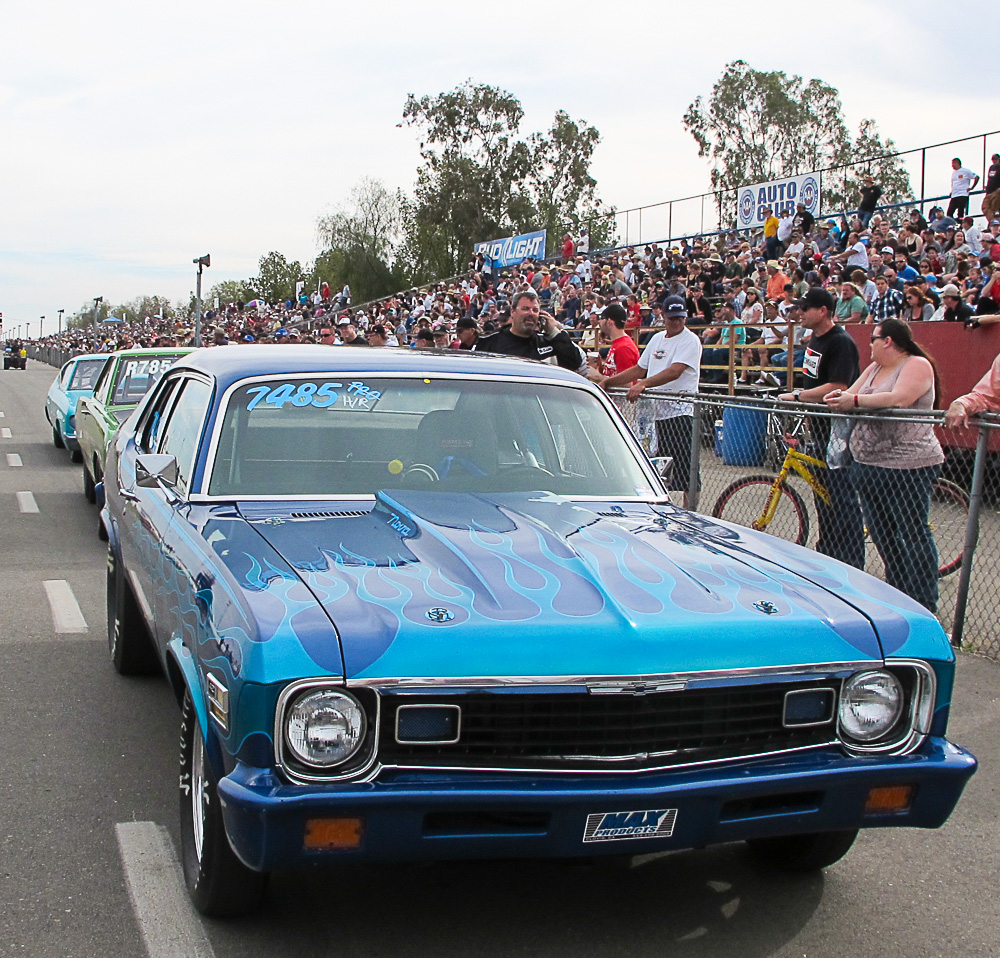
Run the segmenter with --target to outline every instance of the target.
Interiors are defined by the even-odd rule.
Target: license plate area
[[[582,842],[589,843],[611,841],[623,841],[672,837],[678,809],[659,809],[619,812],[598,812],[588,814]]]

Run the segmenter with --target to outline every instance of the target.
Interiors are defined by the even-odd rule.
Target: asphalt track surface
[[[819,876],[789,877],[754,870],[736,845],[601,864],[507,862],[323,869],[274,875],[262,912],[239,922],[201,921],[187,905],[176,866],[178,709],[163,679],[123,680],[112,671],[106,654],[105,547],[96,537],[97,512],[83,498],[81,472],[52,442],[42,405],[55,370],[30,360],[27,371],[0,371],[0,450],[0,667],[3,706],[0,739],[4,768],[0,806],[0,955],[55,956],[336,956],[577,958],[584,956],[725,958],[859,956],[1000,956],[998,809],[1000,805],[1000,665],[967,655],[961,658],[949,737],[975,752],[982,763],[950,823],[938,831],[895,829],[863,833],[848,857]]]

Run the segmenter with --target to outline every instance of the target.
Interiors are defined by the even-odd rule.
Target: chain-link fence
[[[677,500],[702,513],[774,534],[842,560],[887,581],[935,612],[957,645],[1000,659],[1000,579],[993,573],[1000,554],[1000,417],[984,417],[969,428],[947,429],[941,412],[883,410],[844,416],[813,405],[707,395],[686,396],[650,390],[632,404],[616,390],[614,400],[650,455],[673,459],[669,485]]]

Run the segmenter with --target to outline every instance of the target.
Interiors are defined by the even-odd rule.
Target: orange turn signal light
[[[304,849],[308,851],[321,851],[359,848],[362,840],[363,818],[320,818],[307,820],[304,838]]]
[[[911,805],[915,789],[911,784],[901,786],[893,786],[877,787],[870,789],[865,808],[865,814],[890,814],[908,811]]]

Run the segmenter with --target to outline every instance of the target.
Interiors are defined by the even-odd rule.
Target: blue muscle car
[[[83,460],[76,432],[76,410],[78,399],[92,395],[98,378],[110,358],[110,354],[78,355],[64,364],[49,389],[46,400],[45,413],[52,430],[53,444],[58,448],[69,449],[72,462],[78,463]]]
[[[302,862],[629,855],[743,840],[761,862],[790,869],[820,869],[840,859],[862,827],[942,825],[976,766],[974,757],[945,739],[954,671],[954,654],[938,622],[915,602],[867,574],[778,539],[687,512],[671,503],[658,475],[603,392],[578,376],[550,366],[473,354],[298,347],[242,346],[199,350],[176,362],[111,442],[105,475],[110,655],[120,673],[164,669],[181,706],[181,856],[191,899],[205,914],[238,914],[258,907],[268,871]]]

